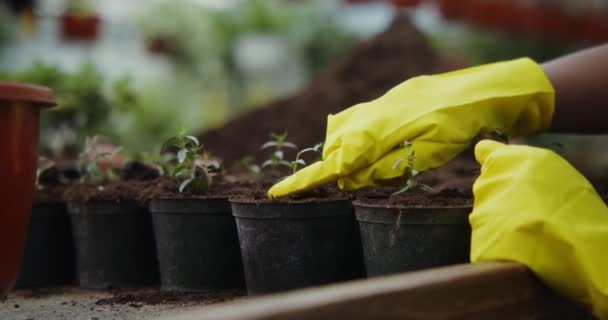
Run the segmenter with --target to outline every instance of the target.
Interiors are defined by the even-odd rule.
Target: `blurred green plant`
[[[105,182],[118,180],[119,177],[113,164],[113,158],[122,151],[122,147],[118,147],[108,151],[99,151],[98,148],[99,136],[86,137],[84,149],[78,156],[78,167],[81,178],[81,183],[87,183],[97,185]],[[104,163],[104,168],[99,164],[102,162]]]
[[[44,154],[50,154],[55,156],[65,154],[75,154],[78,149],[77,138],[91,135],[101,131],[101,127],[105,124],[111,110],[110,102],[103,93],[103,78],[98,70],[90,64],[83,64],[76,72],[65,72],[54,66],[39,62],[35,62],[30,69],[10,74],[0,74],[0,79],[5,80],[43,85],[51,88],[57,96],[58,106],[42,113],[41,120],[41,147]]]
[[[515,34],[469,28],[464,28],[458,32],[437,32],[431,35],[431,43],[438,51],[447,53],[455,51],[462,52],[467,62],[472,65],[480,64],[513,59],[521,57],[529,57],[540,62],[549,60],[574,51],[581,48],[581,44],[571,42],[536,38],[523,34]]]

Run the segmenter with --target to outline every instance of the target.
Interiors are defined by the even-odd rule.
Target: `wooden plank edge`
[[[538,281],[524,265],[507,262],[486,262],[488,263],[465,264],[374,278],[251,298],[250,300],[194,310],[170,317],[161,318],[168,320],[213,320],[308,319],[332,320],[337,319],[519,319],[594,319],[580,308],[555,295]]]

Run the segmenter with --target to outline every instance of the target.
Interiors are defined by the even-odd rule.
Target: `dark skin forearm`
[[[551,128],[551,132],[568,133],[608,133],[608,44],[574,53],[545,63],[542,66],[554,87],[556,94],[555,111]]]

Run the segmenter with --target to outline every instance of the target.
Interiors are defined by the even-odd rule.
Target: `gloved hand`
[[[394,150],[401,143],[409,140],[416,155],[414,169],[418,171],[439,167],[465,149],[476,135],[498,129],[510,136],[526,135],[549,127],[554,109],[554,91],[540,66],[528,58],[497,63],[431,76],[415,77],[390,90],[383,96],[373,101],[356,105],[328,118],[327,131],[322,160],[303,169],[272,187],[267,194],[273,198],[307,190],[337,180],[339,187],[345,190],[352,190],[367,186],[373,186],[402,175],[406,169],[407,161],[402,162],[399,168],[393,170],[394,162],[404,155],[403,150]]]
[[[589,182],[563,159],[551,151],[527,146],[504,145],[495,141],[483,140],[476,145],[475,154],[482,167],[480,176],[473,186],[474,198],[474,208],[470,218],[472,230],[471,261],[502,260],[515,261],[526,265],[548,286],[568,297],[588,307],[601,319],[608,319],[608,209]]]

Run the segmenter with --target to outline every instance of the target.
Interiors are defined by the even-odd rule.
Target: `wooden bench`
[[[508,319],[594,319],[578,307],[559,297],[542,285],[526,267],[518,264],[505,262],[493,262],[489,263],[466,264],[375,278],[252,298],[241,302],[196,310],[165,319],[184,320],[232,320],[275,319],[304,320],[317,319],[321,320],[350,319]]]

